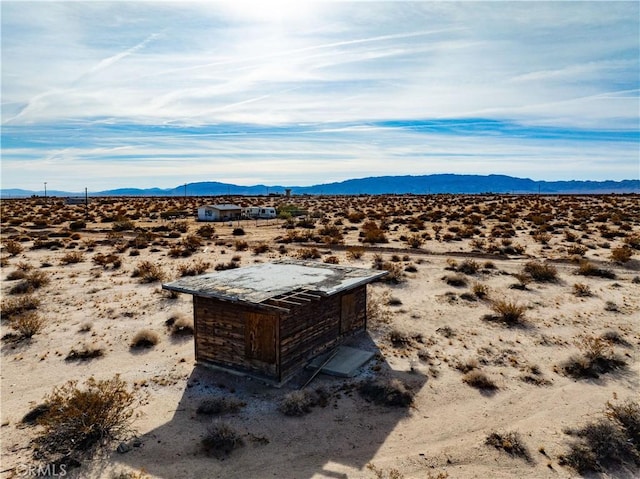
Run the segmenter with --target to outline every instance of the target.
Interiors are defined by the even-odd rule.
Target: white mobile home
[[[215,205],[207,205],[198,208],[198,221],[226,221],[240,219],[242,215],[242,208],[239,206],[231,204],[219,204]]]
[[[276,208],[272,207],[266,207],[263,206],[259,207],[248,207],[243,209],[243,215],[248,218],[252,218],[254,219],[258,218],[265,219],[269,219],[276,218],[277,214],[276,212]]]

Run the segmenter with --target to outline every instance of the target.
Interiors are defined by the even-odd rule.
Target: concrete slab
[[[330,375],[340,377],[351,377],[355,375],[356,371],[373,357],[375,353],[345,346],[339,346],[334,357],[328,363],[322,367],[321,372]],[[333,353],[333,351],[317,357],[308,364],[306,368],[315,370],[321,366]]]

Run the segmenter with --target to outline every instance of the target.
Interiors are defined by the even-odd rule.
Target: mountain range
[[[265,185],[243,186],[218,182],[197,182],[166,189],[156,188],[143,189],[133,188],[122,188],[88,193],[89,196],[210,196],[235,195],[252,196],[274,194],[284,194],[287,188],[295,195],[424,194],[480,194],[484,193],[521,194],[598,194],[621,193],[640,193],[640,179],[616,181],[539,181],[502,175],[478,175],[434,174],[417,176],[393,176],[371,177],[307,186],[269,186]],[[34,191],[19,189],[0,189],[0,194],[2,198],[40,196],[44,195],[44,191]],[[46,196],[84,196],[84,192],[75,192],[48,190]]]

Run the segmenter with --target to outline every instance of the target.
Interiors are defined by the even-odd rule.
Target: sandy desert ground
[[[640,386],[640,196],[413,196],[210,198],[92,198],[89,205],[66,205],[63,198],[2,200],[1,478],[32,477],[37,473],[33,442],[42,426],[26,424],[22,418],[68,380],[109,379],[118,373],[137,398],[129,434],[98,449],[92,457],[74,452],[81,466],[47,471],[85,478],[498,478],[639,477],[640,470],[629,456],[603,465],[601,472],[583,473],[565,463],[571,445],[584,441],[574,431],[606,417],[607,405],[637,404]],[[187,274],[286,258],[303,258],[348,265],[388,269],[390,280],[369,285],[369,331],[350,342],[378,354],[351,380],[319,375],[307,388],[322,399],[301,417],[283,415],[280,404],[309,377],[306,371],[281,388],[195,365],[192,336],[175,334],[167,322],[187,322],[192,316],[191,296],[168,294],[160,284]],[[275,206],[285,211],[304,210],[308,215],[274,220],[198,223],[195,216],[196,207],[220,202]],[[380,378],[396,378],[413,396],[410,406],[396,407],[368,402],[359,391],[361,382]],[[211,424],[228,424],[245,443],[227,456],[213,457],[204,453],[201,442]],[[214,417],[195,412],[205,399],[234,400],[242,406]],[[158,340],[151,348],[130,348],[135,336],[143,330]],[[74,360],[73,353],[98,350],[96,358]]]

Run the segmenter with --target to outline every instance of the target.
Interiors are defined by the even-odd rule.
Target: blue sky
[[[125,187],[172,187],[191,181],[219,181],[239,184],[306,185],[370,176],[443,173],[504,174],[541,180],[616,180],[639,178],[640,2],[312,2],[292,1],[251,2],[45,1],[1,1],[2,42],[2,187],[40,190],[46,180],[48,188],[78,191]]]

